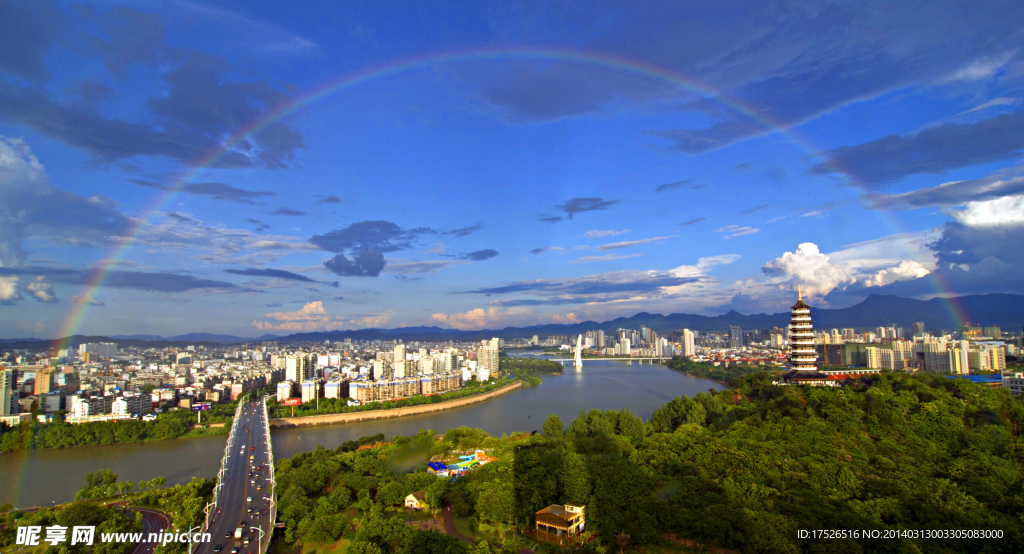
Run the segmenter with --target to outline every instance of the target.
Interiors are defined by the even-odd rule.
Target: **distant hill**
[[[525,338],[534,335],[571,335],[593,330],[613,331],[619,328],[639,328],[642,324],[664,335],[683,328],[704,332],[727,331],[731,324],[746,329],[758,329],[787,326],[790,313],[744,315],[733,310],[717,316],[706,316],[694,314],[652,314],[644,312],[599,323],[591,321],[568,325],[553,324],[486,330],[464,331],[431,326],[406,327],[393,329],[338,330],[325,332],[298,333],[285,336],[265,335],[256,338],[204,333],[192,333],[165,338],[154,335],[135,335],[111,337],[76,335],[67,340],[73,346],[86,342],[117,342],[123,345],[154,347],[197,345],[218,346],[232,344],[254,344],[269,340],[285,343],[337,341],[347,338],[363,340],[476,340],[494,337],[510,338]],[[811,308],[816,328],[821,329],[852,327],[858,330],[891,325],[908,328],[916,321],[923,321],[928,331],[956,330],[960,316],[975,324],[1001,326],[1004,331],[1017,332],[1024,326],[1024,296],[1012,294],[968,295],[951,299],[935,298],[925,301],[887,295],[871,295],[857,305],[839,309]],[[54,341],[37,339],[9,339],[0,341],[5,348],[24,349],[42,349]]]

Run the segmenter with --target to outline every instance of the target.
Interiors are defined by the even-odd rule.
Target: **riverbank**
[[[691,377],[697,378],[714,382],[727,388],[730,387],[728,382],[713,378],[702,375],[695,375],[686,371],[679,369],[666,365],[669,369],[678,373]]]
[[[522,387],[523,381],[517,381],[498,389],[481,394],[454,400],[408,407],[366,411],[287,418],[276,418],[268,420],[271,428],[280,428],[355,422],[400,417],[428,413],[471,405],[502,395]]]

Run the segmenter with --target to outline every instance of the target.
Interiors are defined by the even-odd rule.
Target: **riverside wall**
[[[286,418],[269,419],[270,428],[276,428],[344,423],[399,417],[433,412],[465,406],[481,402],[520,388],[523,383],[519,381],[489,392],[464,398],[430,404],[382,410],[377,410]]]

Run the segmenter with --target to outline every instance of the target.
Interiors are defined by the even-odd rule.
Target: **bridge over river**
[[[229,554],[237,546],[239,554],[265,554],[276,519],[276,499],[274,493],[274,462],[266,404],[267,396],[259,399],[239,402],[222,460],[213,499],[205,508],[206,518],[201,532],[212,533],[212,542],[191,548],[188,554]]]

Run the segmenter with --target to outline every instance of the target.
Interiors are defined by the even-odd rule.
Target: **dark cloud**
[[[128,179],[129,182],[142,186],[164,190],[174,190],[188,194],[207,197],[213,199],[242,203],[251,205],[263,197],[275,196],[275,193],[267,191],[251,191],[240,189],[228,184],[215,182],[191,183],[181,186],[170,184],[162,184],[136,179]]]
[[[75,88],[76,91],[86,103],[95,103],[109,98],[114,95],[114,91],[105,85],[93,79],[85,79],[79,83]]]
[[[521,293],[539,293],[577,296],[581,297],[622,293],[635,293],[656,291],[665,287],[670,287],[698,281],[698,277],[679,277],[663,272],[624,271],[590,276],[563,281],[553,280],[543,280],[518,282],[503,286],[471,290],[464,293],[491,295]]]
[[[917,174],[933,174],[964,167],[1014,158],[1024,152],[1024,109],[972,123],[947,123],[906,136],[892,135],[857,145],[838,148],[827,153],[829,161],[812,167],[811,172],[818,174],[834,173],[839,168],[861,183],[871,186],[877,186]]]
[[[530,253],[534,255],[538,255],[545,252],[555,249],[557,247],[544,247],[542,248],[536,248],[531,250]]]
[[[739,212],[738,216],[739,215],[748,215],[767,208],[770,206],[766,204],[761,205]]]
[[[411,241],[421,234],[429,234],[435,232],[430,229],[420,228],[409,230],[404,230],[394,223],[387,221],[364,221],[352,224],[345,228],[314,236],[308,239],[310,243],[324,250],[337,253],[347,250],[368,250],[373,249],[384,253],[407,249],[412,246]]]
[[[167,212],[166,215],[169,218],[183,223],[187,223],[195,225],[199,223],[198,221],[184,214],[176,212]]]
[[[225,272],[231,274],[256,277],[264,277],[307,282],[318,282],[310,278],[296,273],[283,270],[267,268],[266,269],[252,268],[240,269],[226,269]]]
[[[440,232],[440,234],[448,235],[452,235],[461,237],[468,236],[474,232],[482,229],[482,224],[478,224],[458,229],[447,231]]]
[[[335,195],[331,195],[317,201],[316,204],[340,204],[341,200]]]
[[[271,212],[270,211],[270,215],[282,215],[296,217],[306,215],[306,212],[301,211],[293,209],[285,208],[280,208]]]
[[[311,237],[308,242],[321,249],[338,254],[333,258],[324,262],[325,266],[336,274],[344,276],[378,276],[387,264],[383,254],[411,248],[413,240],[420,235],[437,233],[433,230],[428,228],[403,229],[389,221],[362,221],[325,234]],[[346,251],[351,258],[345,256]]]
[[[194,276],[160,272],[111,271],[106,273],[103,268],[77,269],[38,267],[0,267],[0,276],[15,276],[44,277],[56,283],[79,285],[90,285],[99,281],[103,287],[162,292],[181,292],[197,289],[221,289],[241,291],[238,287],[228,282],[200,279]],[[106,275],[102,279],[99,275]]]
[[[472,252],[462,255],[459,259],[474,261],[483,261],[497,256],[499,252],[492,249],[481,250]]]
[[[1024,176],[1002,173],[982,178],[946,183],[933,187],[923,188],[899,194],[891,194],[871,193],[864,195],[865,201],[872,207],[876,209],[904,210],[925,207],[948,207],[960,205],[972,201],[982,201],[1012,195],[1024,194]]]
[[[752,165],[753,164],[749,162],[745,162],[743,163],[738,164],[732,169],[737,170],[742,170],[749,169]]]
[[[86,198],[71,192],[53,188],[25,143],[20,140],[0,137],[0,160],[4,161],[0,175],[0,265],[15,266],[25,263],[27,256],[21,243],[29,238],[63,246],[103,248],[111,245],[116,237],[125,235],[134,225],[133,221],[118,211],[116,202],[101,196]]]
[[[386,264],[383,253],[378,250],[371,249],[355,253],[352,259],[347,258],[343,253],[339,253],[332,258],[324,262],[324,266],[337,275],[351,277],[360,277],[364,276],[377,277],[384,268]]]
[[[270,229],[271,227],[270,225],[259,220],[251,218],[246,218],[244,221],[253,225],[255,225],[255,232],[263,232]]]
[[[282,306],[282,304],[280,303],[269,303],[271,304],[266,304],[265,307],[272,308],[274,308]]]
[[[701,218],[697,218],[686,221],[680,224],[680,226],[684,227],[700,223],[707,220],[707,218],[705,217],[699,217]]]
[[[342,296],[338,296],[333,298],[336,300],[344,300],[344,297]]]
[[[667,190],[672,190],[684,187],[696,180],[693,178],[684,180],[660,185],[655,188],[655,192],[658,193],[663,192]],[[686,189],[694,189],[699,188],[699,186],[690,186]]]
[[[572,219],[575,214],[588,211],[604,210],[613,205],[617,204],[619,200],[605,200],[599,197],[579,197],[568,200],[566,203],[555,206],[567,214],[568,219]]]
[[[540,216],[537,220],[541,222],[550,222],[548,223],[558,222],[563,220],[563,218],[559,216]]]
[[[162,19],[156,14],[139,12],[127,6],[117,6],[109,10],[95,13],[95,21],[103,36],[90,36],[88,41],[113,76],[122,77],[126,66],[136,63],[147,63],[156,60],[159,52],[164,49],[164,31]]]
[[[50,74],[46,64],[45,57],[58,33],[62,17],[48,0],[33,0],[31,1],[8,1],[0,2],[0,71],[28,80],[42,81],[48,79]]]
[[[186,163],[192,163],[222,149],[223,141],[254,121],[258,121],[271,109],[290,100],[286,93],[264,81],[235,81],[228,76],[238,74],[237,69],[218,57],[191,51],[179,51],[171,62],[175,66],[164,74],[160,97],[151,97],[147,104],[150,112],[136,122],[107,117],[87,103],[57,103],[43,88],[18,86],[0,79],[0,120],[28,127],[90,153],[98,163],[114,163],[138,156],[163,157]],[[210,162],[211,168],[256,167],[282,168],[294,159],[295,151],[304,146],[302,136],[294,127],[283,121],[275,121],[223,151]],[[110,63],[121,63],[130,58]]]

